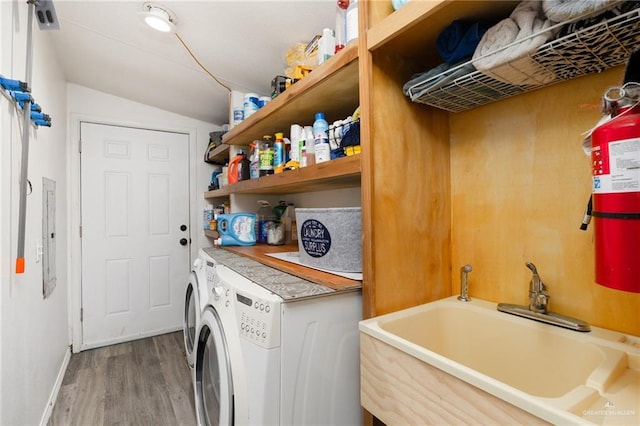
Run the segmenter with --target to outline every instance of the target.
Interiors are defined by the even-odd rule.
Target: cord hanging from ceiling
[[[185,49],[200,68],[204,71],[221,86],[225,88],[229,92],[231,92],[231,88],[224,84],[199,61],[195,55],[191,50],[183,39],[179,34],[180,33],[174,32],[175,35]]]
[[[231,94],[231,88],[223,83],[201,63],[176,30],[177,22],[177,17],[173,12],[165,7],[153,2],[147,2],[143,4],[143,11],[138,14],[145,24],[157,31],[165,33],[174,33],[176,37],[198,66],[218,84],[223,87]]]

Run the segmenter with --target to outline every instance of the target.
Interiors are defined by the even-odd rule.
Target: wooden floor
[[[192,382],[185,356],[182,331],[159,336],[73,354],[48,425],[52,426],[63,425],[124,425],[196,425]]]

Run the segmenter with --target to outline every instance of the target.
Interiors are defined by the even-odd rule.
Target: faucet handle
[[[538,274],[537,269],[534,264],[530,262],[526,262],[526,266],[532,271],[533,275],[530,282],[529,295],[529,310],[540,313],[548,313],[548,304],[550,296],[546,286]]]

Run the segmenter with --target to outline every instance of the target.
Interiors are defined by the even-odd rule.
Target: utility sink
[[[593,327],[590,333],[579,333],[496,311],[496,304],[476,299],[464,303],[452,297],[405,310],[362,321],[360,325],[361,334],[372,337],[521,409],[551,423],[640,424],[640,338]]]

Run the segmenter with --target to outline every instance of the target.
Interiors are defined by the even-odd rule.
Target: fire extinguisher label
[[[633,138],[624,140],[611,142],[608,145],[608,149],[598,150],[592,152],[593,168],[593,194],[617,193],[636,192],[640,191],[640,138]]]

